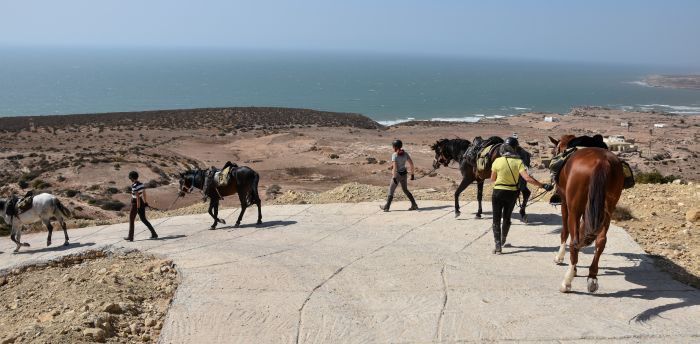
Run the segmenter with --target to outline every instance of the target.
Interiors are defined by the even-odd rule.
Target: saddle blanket
[[[491,162],[490,159],[490,154],[492,150],[497,144],[493,144],[495,145],[490,145],[483,148],[478,154],[476,164],[477,162],[477,171],[481,172],[487,169]]]

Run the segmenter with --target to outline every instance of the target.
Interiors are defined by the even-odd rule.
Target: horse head
[[[567,149],[568,145],[569,142],[575,138],[575,136],[573,135],[562,135],[560,139],[558,140],[555,139],[550,136],[549,135],[550,142],[554,143],[553,155],[557,155],[561,153],[565,150]]]
[[[449,154],[447,151],[446,146],[448,139],[442,139],[431,145],[431,149],[435,151],[435,155],[433,164],[433,168],[436,169],[440,167],[440,165],[448,166],[452,159],[452,156],[446,156],[446,153]]]
[[[184,197],[186,193],[190,193],[196,186],[195,180],[197,179],[199,172],[198,170],[188,170],[179,174],[179,191],[178,193],[180,197]]]

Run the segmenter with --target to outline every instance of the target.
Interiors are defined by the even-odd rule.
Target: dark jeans
[[[142,222],[147,226],[151,233],[152,238],[157,235],[153,227],[150,223],[146,218],[145,212],[145,208],[143,200],[140,200],[141,207],[137,209],[137,203],[135,199],[132,199],[131,205],[131,209],[129,219],[130,220],[129,225],[129,231],[128,238],[133,241],[134,235],[134,231],[135,219],[137,214]]]
[[[511,216],[517,200],[518,195],[518,191],[493,189],[492,198],[493,220],[493,228],[494,239],[497,244],[504,244],[511,225]]]

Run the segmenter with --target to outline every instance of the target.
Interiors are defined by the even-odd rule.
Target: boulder
[[[692,208],[686,212],[686,220],[689,222],[698,222],[696,221],[700,220],[700,208],[699,208],[695,207],[697,208]]]
[[[83,336],[87,337],[91,337],[93,341],[100,342],[104,342],[105,340],[105,331],[99,328],[91,328],[83,330]]]

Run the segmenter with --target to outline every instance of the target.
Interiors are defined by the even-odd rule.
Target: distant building
[[[558,122],[559,120],[558,118],[550,116],[546,116],[545,118],[544,116],[544,122]]]
[[[663,128],[667,125],[663,123],[656,123],[655,125],[654,123],[654,128]]]
[[[628,142],[623,135],[611,135],[603,139],[608,146],[611,151],[618,152],[632,152],[637,151],[637,146],[633,145],[634,141]]]

